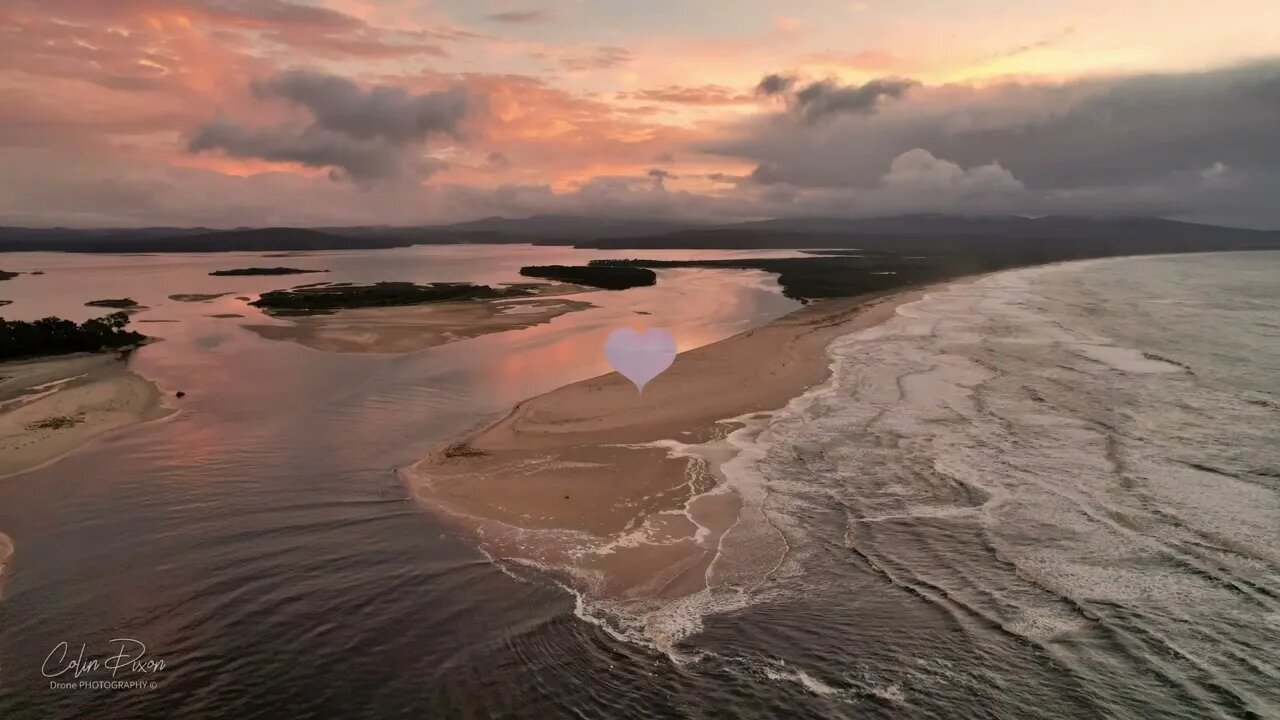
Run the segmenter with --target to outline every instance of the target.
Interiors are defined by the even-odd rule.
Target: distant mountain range
[[[982,250],[1023,254],[1039,247],[1050,248],[1053,256],[1087,256],[1138,253],[1280,248],[1280,232],[1221,227],[1153,218],[1116,218],[916,215],[873,218],[788,218],[720,225],[702,225],[651,220],[606,219],[570,216],[537,216],[525,219],[491,218],[455,224],[414,227],[248,228],[226,230],[162,227],[86,230],[81,229],[0,227],[0,252],[49,251],[98,253],[259,252],[386,248],[428,244],[486,243],[524,243],[617,249],[848,249],[915,254],[950,253]]]

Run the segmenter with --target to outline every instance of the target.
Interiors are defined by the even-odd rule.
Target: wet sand
[[[19,362],[0,363],[0,478],[24,472],[52,462],[102,434],[138,423],[165,417],[175,411],[162,405],[162,393],[155,384],[128,370],[126,362],[114,353],[62,357]]]
[[[572,578],[574,586],[596,598],[666,602],[719,585],[760,583],[777,563],[762,555],[785,553],[785,543],[753,548],[751,539],[728,552],[721,542],[732,531],[764,522],[758,499],[726,486],[718,465],[734,456],[731,448],[719,440],[760,413],[776,410],[830,375],[826,346],[837,337],[891,318],[898,306],[918,298],[922,290],[870,297],[819,301],[765,326],[679,355],[671,368],[648,384],[642,394],[617,372],[586,380],[522,402],[500,421],[435,449],[430,456],[401,473],[414,496],[427,509],[452,522],[493,558],[535,565]],[[752,552],[751,571],[734,554]]]
[[[9,563],[13,554],[14,546],[10,537],[2,532],[0,532],[0,599],[3,599],[3,592],[6,580],[8,579],[8,573]]]
[[[521,329],[544,323],[565,314],[594,307],[590,302],[551,297],[533,299],[455,302],[398,307],[385,307],[342,310],[332,314],[289,318],[291,325],[246,325],[248,329],[267,339],[292,341],[318,350],[355,353],[407,353],[490,333]]]

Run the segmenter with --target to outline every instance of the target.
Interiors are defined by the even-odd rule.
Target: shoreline
[[[417,504],[474,541],[490,559],[534,566],[568,581],[582,600],[625,607],[629,615],[642,614],[719,589],[745,591],[765,581],[786,554],[785,540],[748,547],[751,563],[726,548],[725,541],[768,523],[752,490],[730,486],[720,467],[738,455],[729,435],[759,424],[831,375],[831,361],[826,349],[835,338],[876,325],[894,316],[900,306],[966,277],[926,285],[848,298],[820,300],[764,326],[684,353],[640,393],[616,372],[584,380],[520,402],[501,420],[437,446],[427,457],[398,472]]]
[[[0,481],[52,464],[96,438],[117,430],[173,415],[177,410],[164,405],[162,391],[155,383],[129,370],[126,359],[115,353],[99,353],[0,363]]]
[[[4,589],[9,573],[9,567],[14,551],[14,545],[11,538],[3,532],[0,532],[0,600],[3,600],[4,594]]]

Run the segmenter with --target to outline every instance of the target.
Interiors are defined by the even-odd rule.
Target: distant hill
[[[1035,254],[1044,246],[1054,258],[1139,253],[1203,251],[1280,247],[1280,232],[1221,227],[1153,218],[1118,218],[916,215],[875,218],[788,218],[714,226],[703,226],[656,220],[607,219],[546,215],[523,219],[491,218],[456,224],[413,227],[371,226],[312,229],[286,228],[211,230],[204,228],[155,228],[98,230],[46,229],[0,227],[0,251],[58,251],[104,253],[257,251],[262,252],[387,248],[426,244],[479,243],[527,243],[613,249],[790,249],[853,248],[910,255],[971,252]]]
[[[641,237],[600,239],[576,244],[580,247],[603,249],[792,249],[853,248],[870,252],[888,252],[906,255],[929,255],[981,252],[1058,258],[1157,253],[1280,248],[1280,231],[1264,231],[1204,225],[1152,218],[1106,219],[1060,217],[1029,218],[1013,217],[967,217],[919,215],[868,219],[784,219]]]
[[[216,230],[204,228],[77,229],[0,227],[0,252],[29,251],[55,251],[96,253],[262,251],[286,251],[388,248],[424,244],[489,243],[493,244],[543,242],[564,245],[587,240],[668,233],[697,226],[657,221],[546,215],[520,219],[495,217],[454,224],[405,227],[385,226],[359,226],[304,229],[283,227]]]
[[[271,228],[212,231],[205,229],[195,232],[180,231],[176,234],[164,235],[153,229],[138,231],[64,231],[42,238],[29,232],[10,233],[10,228],[0,229],[0,251],[58,251],[88,253],[130,253],[282,251],[329,250],[360,248],[383,248],[409,245],[401,241],[359,239],[312,230],[295,228]]]
[[[0,226],[0,239],[12,241],[51,241],[56,242],[89,239],[150,238],[167,238],[216,232],[209,228],[150,227],[125,229],[112,228],[102,229],[75,229],[58,227],[52,228],[33,228]]]
[[[1141,234],[1171,238],[1195,238],[1210,230],[1220,236],[1255,237],[1262,231],[1206,225],[1158,218],[1104,218],[1057,216],[1032,217],[1018,216],[966,216],[931,214],[914,214],[897,216],[865,218],[786,218],[719,226],[719,229],[736,230],[777,231],[795,233],[851,235],[895,235],[1021,237],[1057,238],[1068,237],[1130,237]]]
[[[522,219],[494,217],[438,227],[441,231],[460,232],[478,232],[548,238],[583,239],[623,237],[664,234],[699,227],[696,223],[682,223],[654,220],[617,219],[551,215],[543,215]]]

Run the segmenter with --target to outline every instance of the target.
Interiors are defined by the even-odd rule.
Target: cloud
[[[441,43],[477,38],[476,34],[450,27],[428,28],[390,28],[377,26],[337,10],[289,0],[133,0],[114,2],[95,0],[13,0],[20,12],[14,16],[22,26],[25,36],[47,38],[61,36],[74,38],[83,32],[98,33],[108,29],[166,37],[200,38],[202,44],[212,40],[222,45],[251,38],[266,41],[251,49],[262,51],[271,45],[283,46],[297,52],[330,59],[411,57],[416,55],[447,56]]]
[[[888,72],[901,69],[911,64],[908,60],[883,50],[868,50],[854,53],[830,51],[809,54],[802,57],[799,62],[804,65],[835,66],[846,69],[860,71]]]
[[[629,63],[632,59],[632,53],[624,47],[606,45],[602,45],[595,48],[586,55],[568,55],[561,58],[560,63],[561,67],[572,72],[615,68]]]
[[[413,96],[402,87],[380,85],[364,90],[350,80],[337,76],[302,70],[292,70],[253,84],[254,93],[265,98],[276,97],[286,99],[309,110],[313,114],[317,126],[363,140],[380,138],[392,143],[420,141],[432,134],[455,134],[467,110],[467,95],[461,87]]]
[[[1235,172],[1276,175],[1280,168],[1280,60],[1204,72],[1095,78],[1059,83],[1009,83],[984,87],[960,85],[921,87],[873,115],[834,117],[826,123],[776,123],[767,115],[749,119],[696,149],[755,163],[757,181],[805,187],[872,187],[880,181],[883,169],[902,153],[918,148],[966,167],[997,162],[1032,189],[1052,191],[1152,183],[1221,163]],[[824,98],[808,106],[829,109]],[[866,107],[865,98],[853,106]]]
[[[813,82],[797,88],[800,78],[790,74],[775,73],[764,76],[756,86],[756,93],[761,96],[785,98],[792,114],[809,123],[817,122],[825,118],[844,114],[869,115],[875,112],[884,98],[894,99],[901,98],[909,90],[920,85],[918,81],[902,78],[882,78],[873,80],[861,85],[841,85],[831,78]]]
[[[893,159],[888,172],[883,178],[883,185],[888,188],[914,192],[968,195],[998,193],[1020,193],[1026,188],[1007,170],[996,163],[975,167],[967,170],[955,163],[938,158],[926,150],[916,148],[905,152]]]
[[[1216,162],[1201,171],[1202,178],[1207,182],[1218,182],[1223,180],[1227,175],[1229,169],[1224,163]]]
[[[781,74],[770,74],[763,77],[756,87],[756,93],[766,96],[773,96],[780,95],[790,90],[798,80],[793,76]]]
[[[709,84],[695,87],[671,85],[665,87],[617,93],[617,99],[690,105],[706,105],[711,106],[745,104],[753,101],[752,96],[735,91],[731,88],[722,85]]]
[[[665,181],[672,179],[678,179],[679,177],[664,169],[653,168],[647,171],[647,176],[652,179],[654,189],[665,189]]]
[[[502,152],[494,151],[488,154],[485,159],[484,164],[484,169],[494,172],[505,170],[510,167],[510,161]]]
[[[996,58],[1009,58],[1023,55],[1060,44],[1073,36],[1076,32],[1076,28],[1068,26],[1057,32],[1034,41],[1017,46],[997,55]]]
[[[201,127],[190,140],[189,149],[193,152],[219,150],[231,157],[259,159],[274,162],[290,162],[318,168],[330,168],[330,178],[365,184],[379,180],[416,180],[425,178],[445,167],[445,163],[381,139],[363,140],[315,126],[299,128],[284,126],[256,129],[225,121],[214,121]]]
[[[910,89],[919,85],[917,81],[898,78],[884,78],[870,81],[862,85],[841,86],[831,79],[812,83],[797,91],[793,97],[793,111],[808,122],[815,122],[830,116],[841,114],[854,114],[867,115],[875,112],[883,98],[898,99]]]
[[[425,178],[445,167],[445,162],[422,155],[422,145],[431,135],[456,134],[467,111],[467,94],[460,88],[414,95],[399,86],[378,85],[364,90],[346,78],[307,71],[290,71],[253,83],[254,93],[261,98],[281,98],[308,110],[313,119],[309,125],[285,124],[255,129],[223,119],[201,125],[187,144],[189,152],[221,151],[230,157],[296,163],[311,167],[330,168],[332,179],[350,180],[362,184],[389,179],[412,180]]]
[[[551,15],[547,10],[534,9],[536,10],[516,11],[509,11],[492,13],[486,16],[491,21],[510,24],[532,24],[544,22],[551,19]]]

